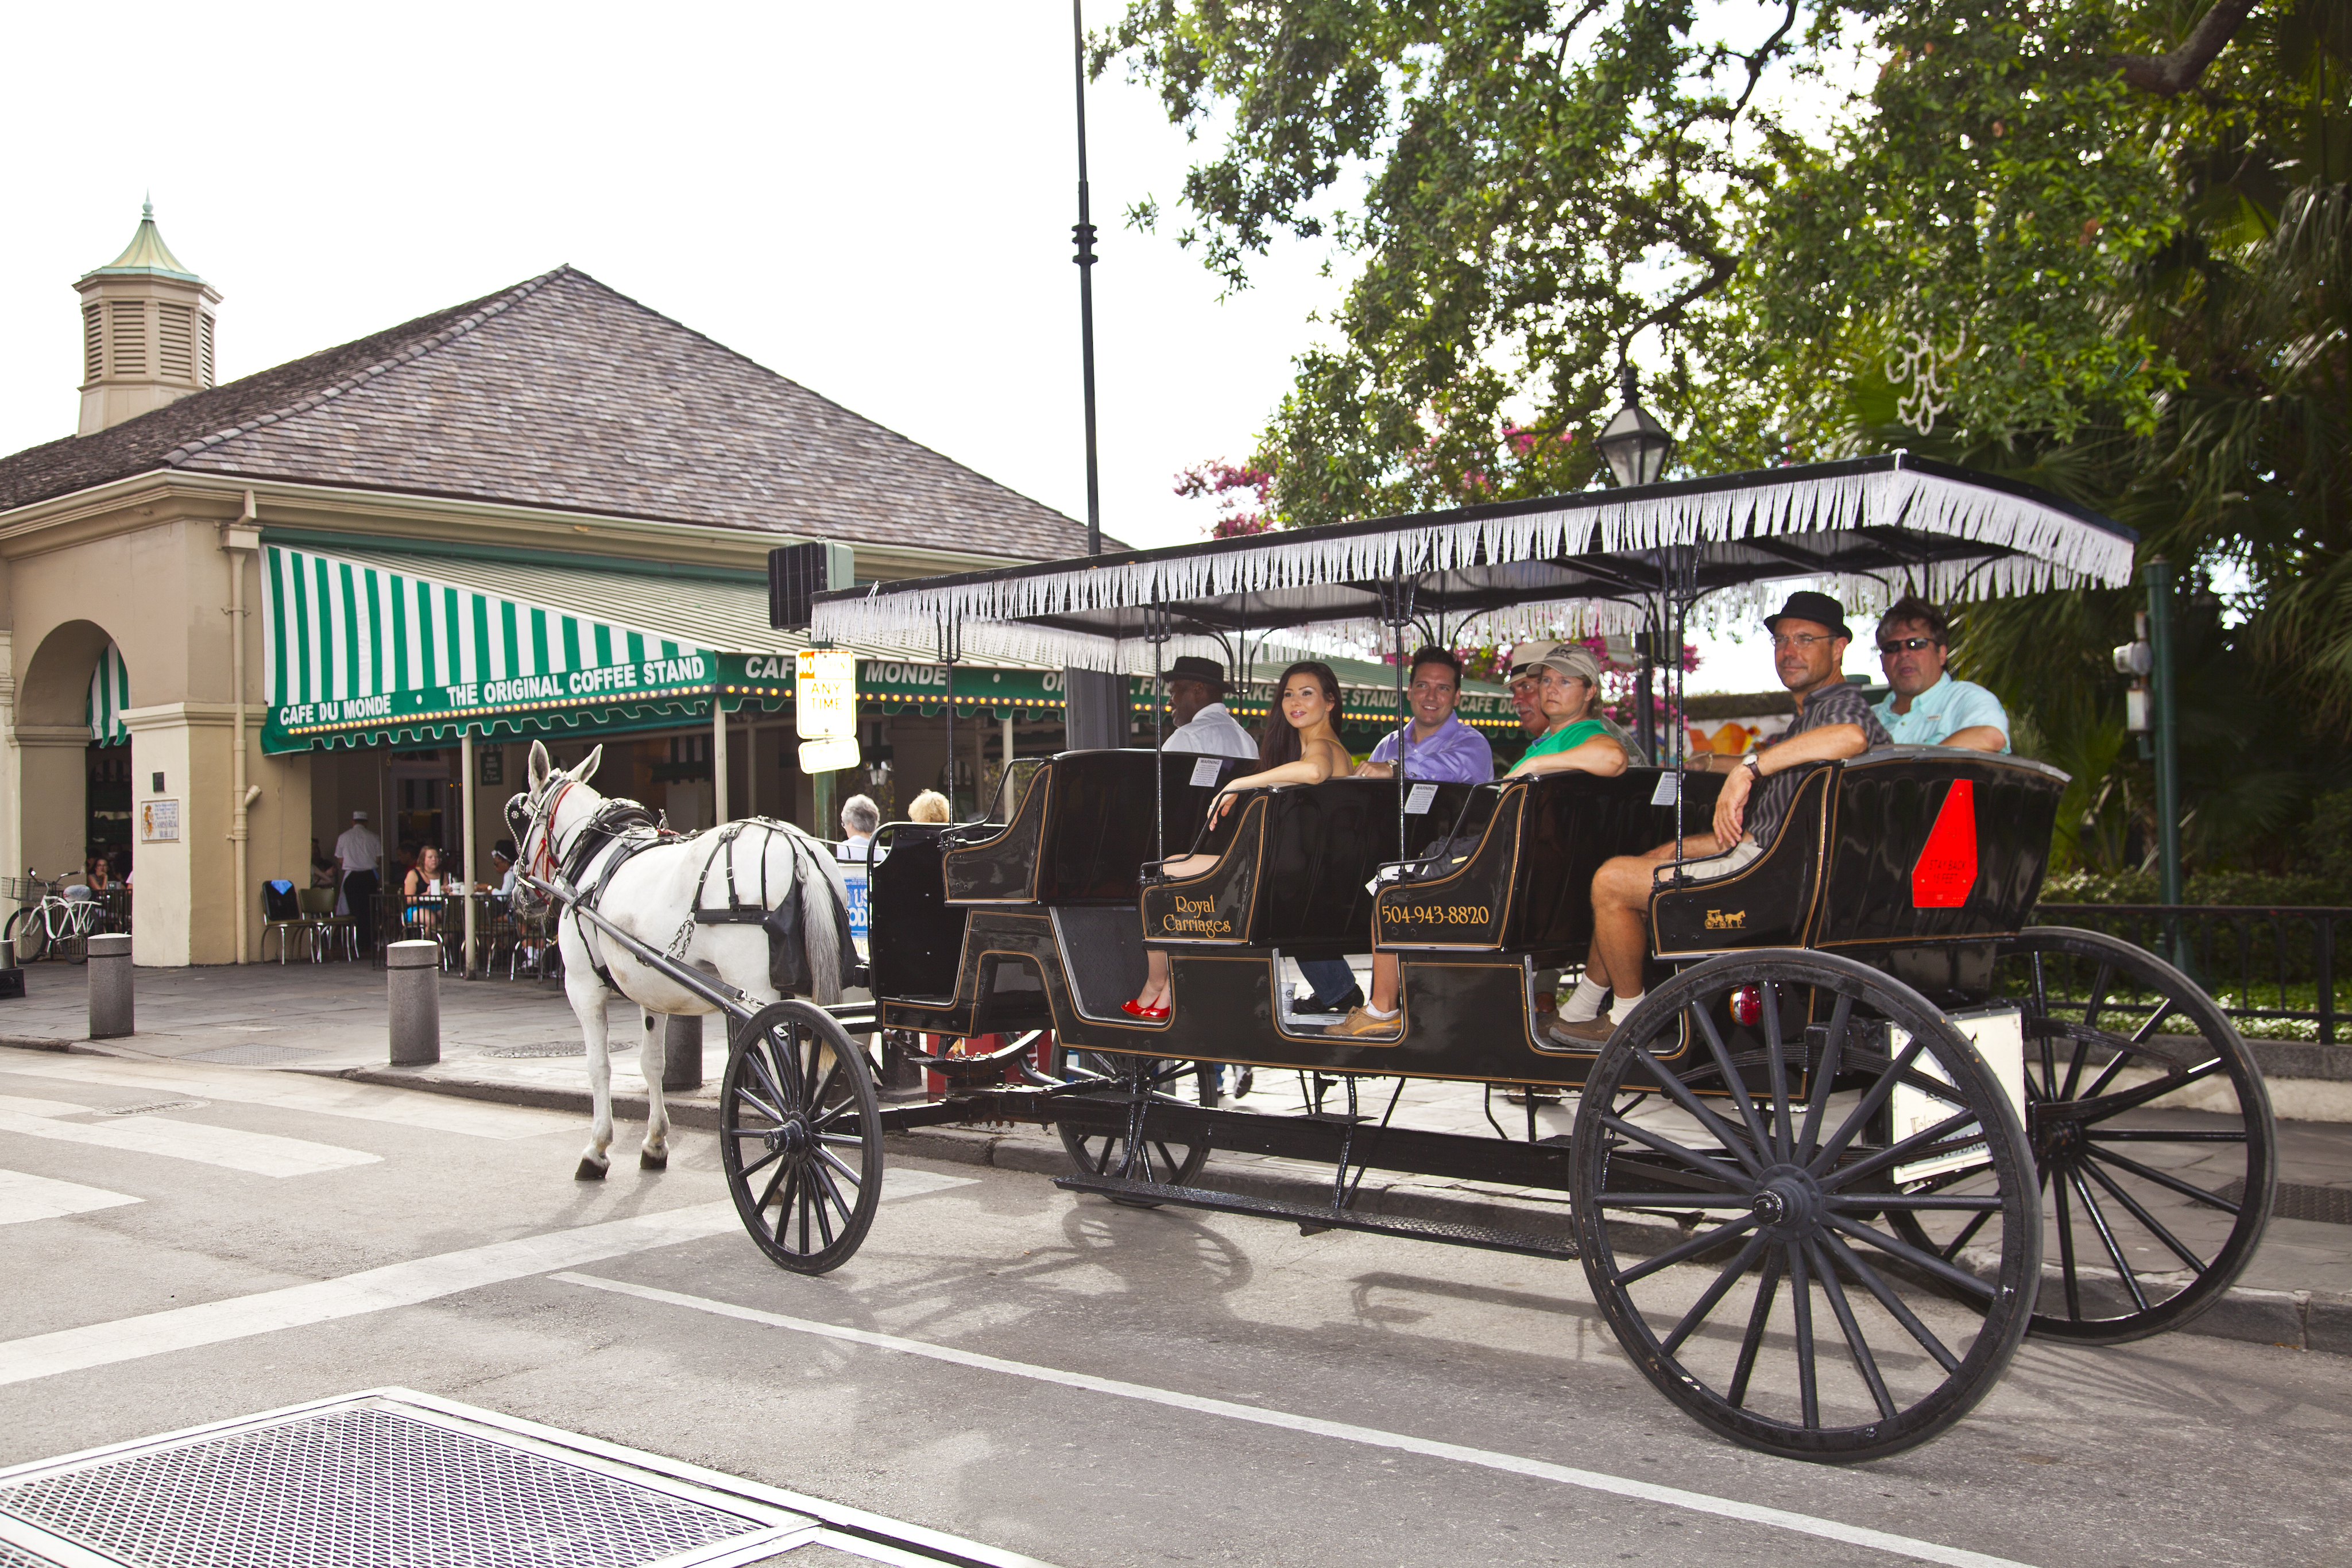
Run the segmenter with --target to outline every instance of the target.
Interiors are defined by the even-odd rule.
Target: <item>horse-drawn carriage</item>
[[[2114,1343],[2175,1326],[2211,1303],[2250,1259],[2270,1207],[2274,1135],[2260,1074],[2224,1016],[2190,979],[2139,949],[2092,933],[2031,927],[2064,775],[2023,758],[1902,746],[1805,769],[1769,849],[1735,874],[1700,882],[1675,865],[1651,899],[1647,997],[1603,1045],[1566,1047],[1541,1027],[1553,985],[1587,956],[1594,870],[1700,826],[1722,776],[1649,768],[1456,783],[1356,778],[1243,791],[1210,869],[1171,879],[1146,870],[1196,841],[1211,799],[1244,764],[1138,749],[1064,752],[1010,783],[985,822],[885,828],[872,871],[871,1010],[735,1003],[720,1137],[731,1186],[751,1235],[782,1266],[821,1272],[853,1252],[878,1197],[881,1129],[970,1121],[1055,1125],[1078,1167],[1058,1184],[1076,1192],[1580,1261],[1596,1301],[1629,1356],[1669,1399],[1734,1441],[1795,1458],[1849,1460],[1886,1455],[1938,1434],[1990,1390],[2025,1332]],[[2129,579],[2129,535],[2035,492],[1898,457],[923,580],[819,600],[817,635],[906,645],[952,624],[961,646],[1125,670],[1203,645],[1242,663],[1252,634],[1311,630],[1447,643],[1572,619],[1605,631],[1646,622],[1674,639],[1700,595],[1801,576],[1853,592],[1963,594]],[[1353,1200],[1365,1170],[1407,1172],[1565,1193],[1570,1222],[1502,1228],[1366,1213]],[[1290,965],[1373,952],[1398,964],[1403,1017],[1391,1039],[1342,1036],[1291,1001]],[[1572,1133],[1546,1134],[1529,1096],[1523,1135],[1488,1114],[1491,1136],[1397,1124],[1406,1080],[1544,1086],[1576,1096]],[[923,1059],[950,1086],[939,1100],[885,1107],[845,1026],[1003,1046]],[[1319,1087],[1297,1114],[1192,1104],[1182,1092],[1198,1062],[1297,1070]],[[1283,1201],[1216,1187],[1219,1151],[1318,1161],[1333,1172],[1328,1202]],[[1172,990],[1165,1019],[1129,1013],[1150,949],[1166,954]],[[1066,1068],[1042,1071],[1028,1049],[1048,1030]],[[1384,1112],[1360,1090],[1391,1080]]]

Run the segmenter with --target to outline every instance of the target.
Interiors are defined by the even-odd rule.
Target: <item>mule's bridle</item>
[[[523,830],[521,849],[528,874],[541,881],[552,881],[560,869],[554,840],[555,815],[562,800],[576,781],[568,778],[547,796],[545,804],[525,803],[524,813],[529,826]]]

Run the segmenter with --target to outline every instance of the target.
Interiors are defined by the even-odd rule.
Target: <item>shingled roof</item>
[[[183,399],[93,435],[65,438],[0,459],[0,512],[154,470],[176,469],[896,545],[914,545],[1016,559],[1057,559],[1085,552],[1085,526],[824,398],[568,267],[500,292]]]

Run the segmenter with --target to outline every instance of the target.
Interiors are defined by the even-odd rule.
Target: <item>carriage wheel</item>
[[[47,930],[38,906],[26,906],[10,915],[4,936],[16,943],[16,962],[21,966],[38,962],[45,954],[47,946]]]
[[[1191,1186],[1205,1165],[1210,1151],[1207,1143],[1146,1135],[1130,1163],[1125,1128],[1106,1133],[1060,1122],[1055,1127],[1066,1152],[1082,1171],[1094,1175],[1123,1176],[1171,1186]],[[1072,1052],[1070,1076],[1097,1078],[1106,1092],[1129,1103],[1144,1093],[1174,1103],[1183,1103],[1167,1086],[1192,1080],[1194,1063],[1108,1053]],[[1115,1198],[1128,1207],[1157,1207],[1157,1203],[1135,1198]]]
[[[2032,927],[2000,946],[1997,993],[2023,1012],[2028,1131],[2045,1201],[2045,1258],[2055,1249],[2058,1291],[2043,1293],[2032,1329],[2046,1336],[2095,1343],[2122,1343],[2180,1326],[2220,1299],[2254,1254],[2270,1213],[2276,1170],[2275,1127],[2260,1068],[2220,1007],[2183,973],[2137,946],[2096,932]],[[1949,1254],[1970,1239],[1956,1236],[1938,1250]]]
[[[864,1239],[882,1197],[883,1158],[879,1106],[865,1054],[827,1014],[809,1002],[793,999],[769,1005],[734,1029],[721,1092],[721,1156],[730,1193],[749,1233],[775,1263],[796,1273],[823,1274],[850,1259]]]
[[[1656,988],[1602,1050],[1583,1090],[1574,1137],[1570,1194],[1584,1266],[1597,1301],[1629,1356],[1664,1395],[1711,1429],[1745,1446],[1794,1458],[1840,1462],[1878,1458],[1930,1439],[1962,1416],[1996,1384],[2026,1329],[2039,1280],[2041,1231],[2029,1149],[2006,1091],[1974,1047],[1916,991],[1879,971],[1830,954],[1790,951],[1730,956],[1694,967]],[[1888,1212],[1908,1213],[1936,1237],[1971,1228],[1969,1270],[1900,1235]],[[1957,1161],[1979,1175],[1967,1193],[1936,1192],[1919,1166]]]

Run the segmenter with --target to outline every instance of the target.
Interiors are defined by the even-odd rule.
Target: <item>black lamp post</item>
[[[1598,438],[1598,445],[1610,465],[1620,486],[1645,486],[1656,482],[1675,448],[1675,439],[1638,402],[1636,372],[1629,362],[1622,367],[1621,382],[1623,402]]]

